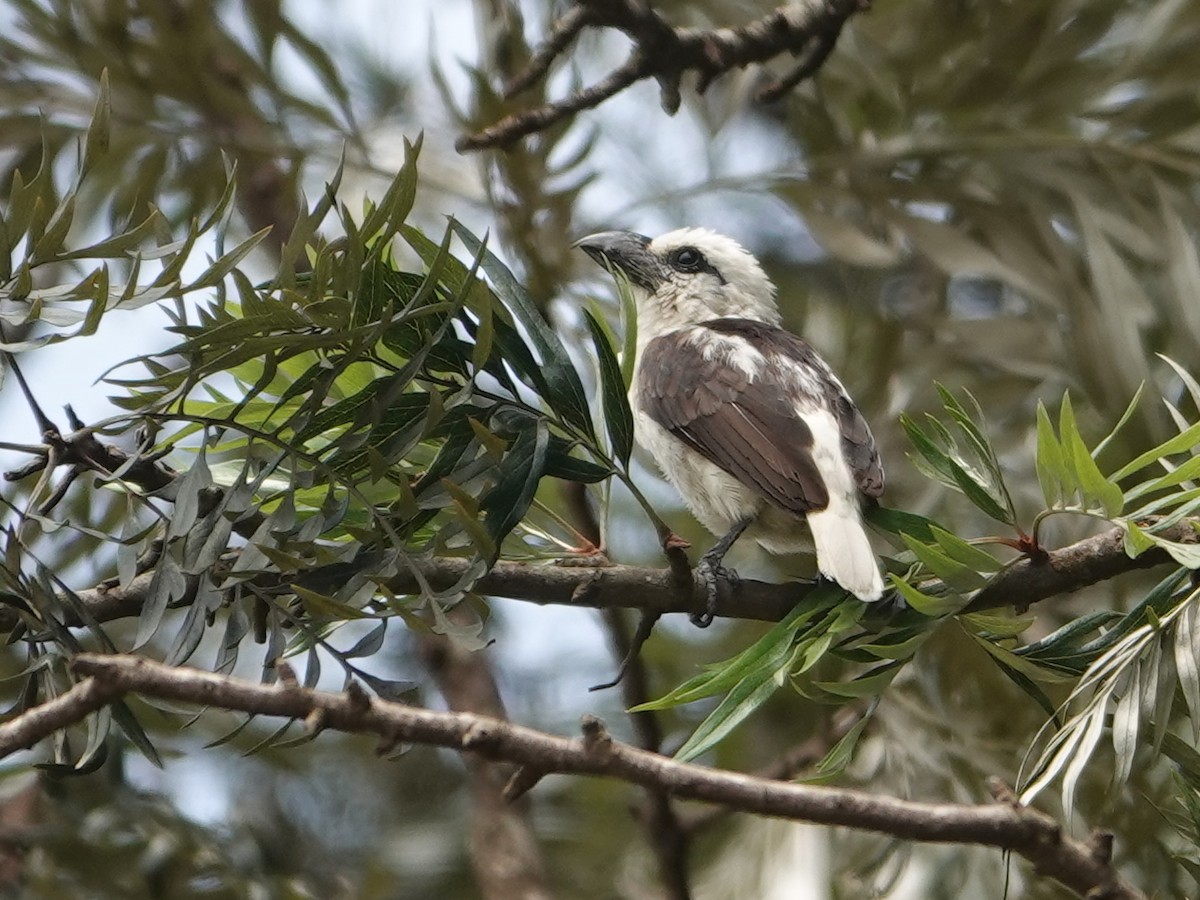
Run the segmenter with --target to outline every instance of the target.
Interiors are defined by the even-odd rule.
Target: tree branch
[[[5,472],[4,480],[18,481],[36,473],[62,466],[70,467],[68,481],[58,487],[40,511],[46,514],[62,497],[66,486],[83,472],[92,471],[105,478],[116,479],[135,485],[150,494],[169,488],[177,479],[178,473],[159,460],[162,453],[147,455],[138,453],[132,456],[114,445],[102,443],[97,437],[95,429],[85,425],[77,419],[68,405],[67,412],[74,430],[66,434],[41,411],[28,390],[26,395],[42,430],[43,445],[34,449],[34,459],[17,469]],[[15,361],[8,357],[15,373],[20,373]],[[24,379],[18,374],[19,383],[24,387]]]
[[[812,737],[793,747],[779,758],[753,773],[756,777],[773,781],[792,780],[800,773],[811,768],[821,761],[840,739],[846,736],[863,718],[863,709],[839,709],[830,726]],[[693,835],[710,827],[737,810],[726,807],[709,807],[698,810],[691,810],[679,818],[680,826],[689,834]]]
[[[500,561],[472,587],[477,594],[539,603],[602,609],[628,608],[660,613],[696,613],[706,609],[702,585],[682,590],[670,570],[630,566],[578,567]],[[1154,547],[1133,560],[1124,551],[1123,530],[1116,528],[1056,550],[1047,551],[1043,558],[1017,560],[972,597],[966,612],[1013,605],[1022,610],[1037,602],[1113,578],[1124,573],[1175,563],[1165,551]],[[811,583],[794,581],[778,584],[741,578],[735,585],[722,580],[715,613],[720,617],[778,622],[813,589]],[[137,615],[149,595],[152,572],[136,576],[127,587],[99,587],[77,592],[80,601],[99,622]],[[418,572],[433,589],[445,589],[459,582],[472,563],[465,558],[412,559],[414,569],[396,575],[386,583],[391,591],[399,595],[419,593]],[[1198,537],[1189,519],[1160,533],[1172,541],[1195,542]],[[9,631],[20,621],[16,610],[0,608],[0,630]],[[304,583],[320,589],[321,569],[304,576]],[[63,624],[77,628],[85,623],[70,614]],[[335,568],[343,581],[346,576],[344,565]]]
[[[1014,803],[1009,792],[998,791],[1002,802],[984,806],[911,802],[847,789],[790,784],[688,764],[613,741],[598,720],[585,718],[583,740],[571,740],[480,715],[430,711],[372,698],[356,687],[342,694],[314,691],[292,684],[265,685],[182,667],[172,667],[133,656],[84,654],[72,661],[76,673],[93,678],[111,693],[131,693],[256,714],[304,720],[312,727],[379,735],[387,749],[399,742],[427,744],[514,762],[537,773],[566,773],[607,777],[671,792],[675,796],[731,806],[742,811],[814,823],[870,830],[913,841],[983,845],[1013,851],[1031,861],[1037,871],[1090,898],[1140,898],[1144,896],[1114,871],[1106,855],[1064,835],[1059,825],[1043,813]]]
[[[526,802],[507,802],[503,789],[513,774],[511,766],[473,754],[465,758],[472,798],[471,829],[469,851],[480,897],[484,900],[550,900],[543,861]],[[424,634],[418,638],[419,653],[434,677],[449,709],[455,711],[481,714],[498,721],[507,721],[507,715],[486,653],[466,650],[444,635]]]
[[[973,612],[1012,604],[1022,612],[1032,604],[1053,596],[1074,591],[1128,572],[1174,563],[1169,554],[1161,548],[1149,549],[1136,558],[1130,558],[1125,551],[1125,532],[1119,528],[1113,528],[1100,534],[1084,539],[1060,549],[1046,552],[1044,556],[1024,558],[1004,569],[974,595],[964,612]],[[1191,518],[1156,533],[1167,540],[1184,543],[1196,543],[1198,537]]]
[[[772,102],[818,71],[832,51],[845,23],[851,16],[870,7],[869,0],[804,0],[787,4],[742,27],[705,30],[671,26],[646,0],[576,0],[576,4],[552,24],[547,40],[533,55],[525,69],[509,80],[503,93],[509,99],[546,77],[554,61],[566,53],[586,27],[619,29],[635,43],[627,60],[595,84],[581,89],[561,100],[517,112],[473,134],[461,137],[456,145],[460,151],[509,146],[521,138],[543,130],[581,110],[593,108],[638,81],[653,77],[660,85],[661,105],[668,114],[675,114],[680,104],[680,86],[683,75],[691,70],[698,74],[697,91],[702,94],[713,80],[731,70],[767,61],[787,52],[799,60],[786,76],[767,85],[756,98],[761,102]]]
[[[60,696],[30,709],[0,726],[0,758],[6,757],[14,752],[31,747],[44,738],[57,731],[73,725],[104,706],[119,694],[119,690],[109,683],[90,678],[86,678]]]

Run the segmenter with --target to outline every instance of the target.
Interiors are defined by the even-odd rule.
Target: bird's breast
[[[664,475],[678,491],[685,504],[702,524],[715,534],[723,534],[741,519],[758,515],[766,502],[762,495],[748,488],[735,478],[672,435],[639,409],[634,398],[635,438],[649,452]]]

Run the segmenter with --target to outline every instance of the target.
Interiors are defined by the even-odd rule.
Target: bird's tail
[[[808,513],[807,518],[815,546],[819,571],[864,602],[878,601],[882,596],[883,584],[878,563],[869,542],[857,503],[832,501],[825,509]]]

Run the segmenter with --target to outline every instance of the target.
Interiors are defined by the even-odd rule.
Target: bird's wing
[[[722,318],[704,324],[717,333],[741,336],[767,357],[781,358],[819,377],[827,406],[837,420],[841,436],[842,450],[860,492],[877,499],[883,492],[885,479],[877,447],[869,426],[839,380],[825,362],[804,340],[780,328],[756,321],[736,318]]]
[[[813,432],[798,410],[794,384],[770,378],[752,380],[743,368],[730,362],[726,352],[705,352],[693,329],[661,335],[646,344],[638,370],[640,400],[643,411],[658,424],[744,484],[759,491],[772,502],[798,515],[827,506],[829,498],[827,488],[812,456]],[[700,339],[729,342],[731,352],[758,353],[746,345],[715,334]],[[769,362],[759,353],[763,366]]]
[[[870,497],[877,498],[881,496],[884,488],[884,474],[879,454],[871,431],[865,420],[840,383],[834,381],[828,394],[829,400],[840,427],[843,451],[860,491]]]

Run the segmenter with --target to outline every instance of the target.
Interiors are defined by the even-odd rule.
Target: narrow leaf
[[[1063,502],[1079,488],[1065,460],[1063,450],[1055,433],[1044,404],[1039,400],[1037,408],[1037,439],[1036,468],[1039,482],[1048,507],[1052,508]]]
[[[1060,416],[1060,436],[1064,452],[1077,478],[1085,503],[1098,502],[1109,518],[1119,515],[1124,505],[1124,494],[1114,482],[1104,477],[1083,440],[1077,427],[1069,395],[1064,395]]]
[[[451,227],[471,252],[482,256],[484,270],[501,298],[525,328],[541,359],[549,391],[544,399],[563,419],[580,429],[583,433],[594,437],[594,428],[591,420],[588,401],[580,379],[563,344],[530,297],[509,269],[476,237],[455,220],[451,220]]]
[[[634,423],[619,362],[603,328],[590,311],[585,310],[585,315],[597,354],[605,420],[614,453],[624,466],[628,466],[634,439]]]

